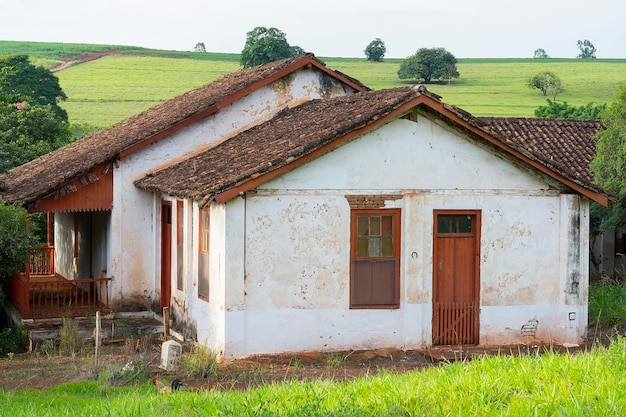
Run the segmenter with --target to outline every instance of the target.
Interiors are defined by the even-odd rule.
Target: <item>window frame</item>
[[[177,260],[176,283],[177,290],[184,291],[184,251],[184,242],[185,232],[184,219],[185,215],[184,210],[184,201],[180,200],[176,200],[176,248]]]
[[[400,280],[401,234],[401,208],[383,208],[381,209],[352,209],[350,216],[350,309],[396,309],[400,307],[401,282]],[[395,301],[386,303],[356,303],[354,299],[355,271],[355,261],[369,261],[373,263],[378,261],[395,260]],[[358,218],[362,216],[392,216],[392,255],[388,256],[370,257],[372,256],[362,257],[357,256],[358,244]]]
[[[198,298],[208,302],[210,293],[210,207],[206,207],[199,210],[199,229],[198,252]],[[205,278],[201,270],[202,266],[202,258],[206,259],[206,265],[207,269]],[[206,279],[206,293],[200,291],[203,286],[202,286],[200,281]],[[208,225],[208,229],[204,227]],[[206,218],[206,225],[204,221]]]

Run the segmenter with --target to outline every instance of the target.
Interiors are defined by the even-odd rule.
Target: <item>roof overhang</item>
[[[565,185],[581,195],[594,201],[604,206],[608,205],[609,200],[607,196],[586,187],[566,177],[538,161],[531,158],[496,138],[470,122],[471,116],[467,118],[461,117],[459,110],[433,98],[426,94],[419,94],[414,98],[409,100],[392,111],[368,124],[351,131],[347,134],[319,148],[314,151],[273,170],[258,175],[248,179],[212,197],[208,197],[199,203],[203,206],[213,199],[218,203],[223,203],[300,166],[329,152],[365,133],[377,126],[387,123],[417,107],[425,107],[435,112],[452,123],[466,131],[486,141],[502,151],[529,165],[548,176]]]

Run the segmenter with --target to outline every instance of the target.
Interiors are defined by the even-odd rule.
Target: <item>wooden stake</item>
[[[167,341],[169,337],[169,308],[164,306],[163,311],[163,318],[164,336],[164,340]]]
[[[100,313],[98,310],[96,313],[96,325],[94,333],[95,355],[95,367],[99,366],[99,359],[101,339],[101,330],[100,332],[101,326]]]

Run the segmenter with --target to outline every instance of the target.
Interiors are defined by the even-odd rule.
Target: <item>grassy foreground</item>
[[[385,374],[357,379],[349,383],[327,381],[303,382],[289,381],[246,391],[221,392],[217,391],[181,392],[160,396],[151,384],[121,388],[104,387],[94,382],[72,383],[42,391],[27,390],[0,392],[0,416],[155,416],[159,415],[216,416],[516,416],[617,416],[626,414],[626,397],[622,394],[626,379],[626,340],[619,338],[609,347],[597,347],[591,352],[563,355],[550,352],[541,355],[499,356],[466,362],[457,362],[424,371],[397,375]]]

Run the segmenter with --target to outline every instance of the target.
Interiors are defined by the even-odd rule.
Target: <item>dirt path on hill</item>
[[[74,65],[95,60],[105,56],[112,55],[116,55],[121,52],[118,50],[107,50],[105,51],[96,52],[85,55],[77,56],[66,57],[61,64],[51,69],[51,72],[54,72],[62,70]]]

